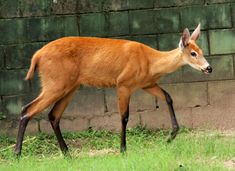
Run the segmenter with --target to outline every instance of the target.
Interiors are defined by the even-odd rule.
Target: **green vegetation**
[[[58,148],[56,140],[54,136],[41,133],[36,136],[26,136],[22,153],[22,157],[19,161],[14,156],[12,151],[15,138],[4,137],[0,136],[0,170],[13,170],[17,171],[21,170],[28,171],[46,171],[54,170],[63,171],[73,170],[80,171],[93,170],[97,171],[114,170],[125,170],[142,171],[146,170],[173,171],[212,171],[235,170],[235,135],[226,133],[182,129],[175,141],[169,144],[165,141],[169,131],[157,130],[159,131],[150,131],[142,127],[138,127],[127,131],[127,153],[123,154],[119,154],[119,133],[112,133],[105,131],[97,131],[91,130],[78,133],[68,133],[64,134],[67,143],[70,149],[70,157],[64,157]]]
[[[0,112],[0,120],[6,119],[6,115],[2,112]]]

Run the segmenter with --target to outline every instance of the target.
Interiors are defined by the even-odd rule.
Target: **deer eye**
[[[191,52],[191,56],[196,57],[197,55],[195,52]]]

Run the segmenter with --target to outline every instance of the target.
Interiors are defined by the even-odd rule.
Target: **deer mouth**
[[[206,74],[210,74],[212,72],[212,68],[210,66],[205,69],[201,69],[202,72]]]
[[[205,74],[209,74],[209,71],[207,70],[201,69],[201,71]]]

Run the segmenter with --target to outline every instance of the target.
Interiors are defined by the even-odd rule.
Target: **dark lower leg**
[[[26,113],[27,107],[30,105],[28,105],[24,107],[21,114],[19,126],[17,138],[15,149],[15,154],[19,156],[21,155],[22,144],[24,136],[25,131],[28,123],[30,119],[30,118],[25,115]]]
[[[171,119],[172,125],[173,130],[172,131],[169,138],[168,138],[167,142],[171,142],[176,136],[179,129],[179,127],[175,114],[173,106],[173,101],[169,94],[165,91],[163,89],[164,95],[165,95],[169,110]]]
[[[121,147],[120,151],[123,152],[127,151],[126,150],[126,127],[128,122],[129,116],[129,105],[126,111],[122,117],[121,120],[122,124],[121,137]]]
[[[65,154],[67,153],[68,149],[68,148],[65,142],[61,133],[60,127],[59,125],[59,121],[56,121],[54,117],[54,115],[53,117],[50,113],[48,116],[52,127],[57,138],[61,151]]]

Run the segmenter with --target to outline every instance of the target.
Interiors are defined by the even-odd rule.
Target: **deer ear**
[[[199,38],[200,34],[200,22],[197,27],[194,31],[191,36],[191,39],[195,41]]]
[[[181,49],[185,48],[188,44],[190,38],[190,34],[188,28],[184,29],[179,45],[180,50]]]

